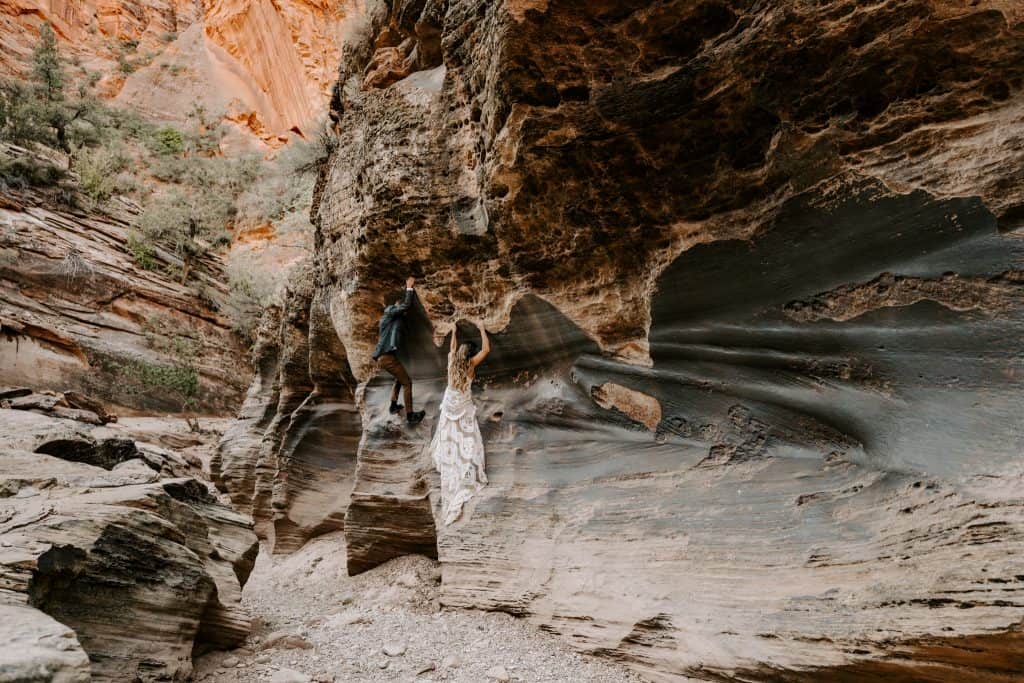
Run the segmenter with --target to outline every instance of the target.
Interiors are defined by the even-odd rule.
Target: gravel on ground
[[[449,681],[455,683],[488,683],[492,681],[518,681],[530,683],[634,683],[642,679],[613,662],[575,652],[560,640],[525,621],[503,613],[441,608],[438,600],[441,574],[438,562],[419,556],[402,557],[353,578],[346,574],[344,535],[337,533],[315,539],[294,555],[273,557],[262,551],[243,594],[243,602],[255,617],[253,633],[243,647],[227,652],[209,652],[196,660],[195,681],[295,683],[406,682]]]

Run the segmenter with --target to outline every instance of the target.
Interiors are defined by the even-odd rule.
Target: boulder
[[[249,576],[258,547],[250,520],[218,502],[203,482],[191,478],[159,479],[159,473],[138,458],[121,460],[109,468],[98,466],[118,460],[110,454],[134,450],[134,441],[108,439],[97,443],[81,433],[78,439],[45,439],[43,426],[33,419],[34,434],[24,434],[24,440],[62,445],[51,454],[0,448],[0,582],[6,595],[24,606],[0,622],[21,633],[28,644],[23,659],[10,659],[12,668],[28,666],[53,673],[47,680],[88,680],[89,669],[96,680],[180,680],[190,674],[192,654],[211,648],[223,649],[240,645],[248,635],[250,620],[240,603],[242,586]],[[63,625],[57,635],[49,636],[38,625],[53,619]],[[67,436],[66,421],[49,419],[55,432]],[[85,657],[84,679],[75,675]],[[91,458],[81,458],[78,449],[84,449]],[[52,642],[65,644],[55,651]],[[0,672],[9,663],[1,659]]]
[[[89,658],[72,630],[35,608],[19,604],[0,604],[0,641],[4,644],[0,651],[0,681],[8,682],[49,681],[53,683],[87,683],[92,680]]]
[[[309,676],[296,670],[286,668],[282,668],[273,672],[270,677],[270,683],[309,683],[313,679]]]
[[[9,400],[28,396],[33,393],[31,389],[26,387],[0,387],[0,400]]]

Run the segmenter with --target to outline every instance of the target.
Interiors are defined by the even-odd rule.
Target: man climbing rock
[[[407,423],[416,424],[423,420],[426,411],[413,411],[412,386],[411,380],[405,368],[398,358],[397,353],[402,347],[402,340],[406,313],[413,305],[415,294],[414,288],[415,280],[412,276],[406,280],[406,291],[403,299],[385,307],[383,315],[379,323],[379,340],[373,356],[381,369],[385,370],[394,377],[395,381],[391,396],[390,410],[391,414],[399,414],[404,406],[398,403],[399,390],[402,389],[404,397]]]

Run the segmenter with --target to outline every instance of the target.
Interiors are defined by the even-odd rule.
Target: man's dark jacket
[[[415,292],[411,289],[407,289],[402,303],[387,306],[379,323],[379,340],[373,355],[374,360],[385,354],[397,352],[401,348],[405,313],[409,310],[413,303]]]

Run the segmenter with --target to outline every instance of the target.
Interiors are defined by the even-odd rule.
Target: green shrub
[[[114,149],[94,149],[80,148],[75,151],[74,158],[74,165],[79,177],[79,185],[82,192],[95,202],[104,202],[113,194],[117,186],[116,180],[118,173],[128,166],[129,160],[124,152]]]
[[[45,160],[33,156],[19,157],[10,157],[0,153],[0,184],[9,189],[24,190],[30,188],[51,188],[59,186],[67,177],[67,171]]]
[[[115,176],[114,181],[114,193],[123,196],[140,197],[145,192],[146,188],[142,180],[130,171],[123,171]]]
[[[123,54],[119,54],[117,58],[119,69],[125,75],[131,74],[137,70],[137,65]]]
[[[163,394],[167,399],[166,392],[171,392],[173,396],[183,402],[196,396],[199,388],[199,377],[196,368],[190,365],[171,365],[155,364],[140,360],[131,359],[124,362],[115,362],[109,367],[117,377],[119,388],[129,395],[152,394]]]
[[[229,241],[227,227],[234,211],[233,196],[224,191],[213,178],[209,183],[192,185],[187,192],[177,188],[156,196],[148,205],[138,219],[137,223],[145,240],[151,244],[164,243],[181,261],[180,282],[186,283],[199,259],[212,249]]]
[[[109,128],[115,130],[121,138],[137,140],[149,140],[156,127],[151,123],[142,118],[137,112],[122,109],[110,108],[108,112]]]
[[[182,132],[175,128],[170,126],[164,126],[154,132],[150,147],[154,153],[165,156],[169,155],[180,154],[185,150],[185,140]]]
[[[257,268],[250,260],[237,259],[228,266],[229,295],[220,310],[231,320],[233,330],[250,345],[255,341],[255,332],[265,309],[273,303],[279,283],[270,270]]]
[[[221,114],[211,115],[200,102],[195,101],[187,115],[187,118],[193,127],[193,133],[190,137],[191,151],[206,156],[218,155],[220,150],[219,145],[224,133]]]
[[[13,80],[0,81],[0,140],[22,146],[30,147],[38,143],[50,141],[50,132],[46,122],[46,111],[38,103],[31,88],[27,85]]]
[[[162,42],[168,43],[172,42],[177,39],[178,35],[175,31],[169,31],[161,34],[160,38]]]
[[[126,246],[134,261],[138,266],[146,270],[154,270],[158,268],[159,264],[154,247],[146,242],[141,236],[134,231],[130,231],[128,236]]]

